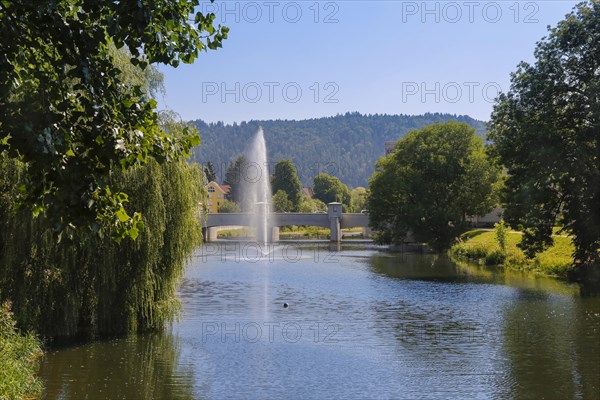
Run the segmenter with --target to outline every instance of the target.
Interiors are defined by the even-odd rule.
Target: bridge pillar
[[[278,227],[272,227],[271,236],[271,242],[279,241],[280,237],[280,228]]]
[[[216,227],[209,227],[207,228],[202,228],[202,233],[204,242],[211,242],[217,240],[218,236],[218,228]]]
[[[332,202],[328,204],[328,216],[330,223],[330,232],[331,230],[330,239],[331,242],[341,242],[342,236],[341,226],[342,212],[342,204],[338,202]]]

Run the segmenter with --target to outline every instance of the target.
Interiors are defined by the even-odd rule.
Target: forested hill
[[[485,123],[467,116],[458,116],[450,114],[396,115],[363,115],[359,113],[347,113],[331,117],[303,120],[272,120],[243,122],[239,124],[227,125],[220,123],[206,123],[200,120],[192,121],[199,131],[202,141],[194,158],[199,163],[213,162],[219,181],[223,179],[228,163],[235,157],[245,151],[247,145],[260,126],[263,127],[267,146],[269,163],[271,167],[280,159],[290,159],[296,165],[302,183],[307,186],[311,186],[313,177],[322,171],[336,176],[351,187],[367,186],[367,181],[373,172],[376,160],[384,155],[384,142],[397,140],[402,137],[410,130],[428,125],[437,121],[444,122],[450,120],[465,122],[474,127],[479,135],[485,136]]]

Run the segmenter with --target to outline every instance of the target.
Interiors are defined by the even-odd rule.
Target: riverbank
[[[16,330],[9,303],[6,303],[0,306],[0,399],[14,399],[37,398],[41,395],[42,385],[36,374],[39,362],[42,356],[41,344],[33,334],[22,335]]]
[[[302,226],[281,227],[279,234],[280,239],[288,240],[317,239],[321,239],[325,240],[329,238],[330,233],[330,229],[310,226],[306,227]],[[240,228],[238,229],[222,230],[218,232],[218,239],[233,239],[252,238],[255,234],[252,228]],[[344,228],[342,231],[342,236],[348,238],[350,237],[358,239],[364,238],[362,232],[362,228]]]
[[[538,254],[532,259],[528,259],[517,245],[521,241],[522,233],[517,231],[508,231],[506,237],[506,251],[502,253],[496,239],[494,230],[474,229],[462,234],[458,243],[450,249],[449,254],[453,259],[474,261],[486,265],[497,265],[512,269],[532,271],[546,275],[565,279],[574,267],[572,255],[574,250],[572,239],[564,235],[553,235],[554,243],[550,248]]]

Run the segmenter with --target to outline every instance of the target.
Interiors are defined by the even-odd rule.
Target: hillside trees
[[[314,177],[322,172],[336,176],[343,182],[351,187],[366,186],[368,179],[374,171],[375,162],[384,154],[384,145],[386,141],[396,141],[405,136],[408,131],[439,122],[454,120],[467,123],[475,128],[478,135],[484,137],[486,132],[485,123],[466,116],[447,114],[429,113],[421,115],[395,115],[346,113],[330,117],[301,120],[265,120],[226,124],[220,122],[208,123],[198,120],[192,122],[202,135],[202,145],[196,149],[195,160],[203,164],[211,160],[216,168],[225,170],[226,165],[239,154],[243,154],[249,140],[259,128],[263,128],[268,150],[268,163],[273,166],[278,160],[288,159],[294,164],[303,186],[312,186]]]

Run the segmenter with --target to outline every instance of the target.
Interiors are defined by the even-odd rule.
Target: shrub
[[[38,362],[42,354],[40,343],[34,335],[30,334],[22,335],[16,330],[15,323],[13,316],[10,310],[10,303],[6,302],[0,306],[0,399],[20,399],[30,397],[38,397],[41,393],[42,386],[40,380],[35,376],[38,366]]]
[[[494,251],[489,253],[484,257],[484,261],[486,265],[501,265],[504,263],[505,259],[505,254],[501,251]]]

